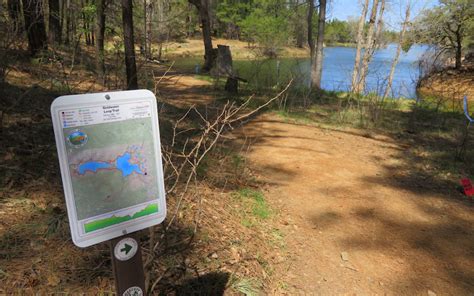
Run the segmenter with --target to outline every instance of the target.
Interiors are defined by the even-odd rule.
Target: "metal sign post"
[[[77,246],[86,247],[105,241],[110,241],[113,266],[118,295],[144,295],[144,274],[139,241],[134,232],[159,224],[166,218],[166,206],[156,99],[153,93],[147,90],[114,92],[66,96],[58,97],[51,106],[51,112],[72,239]]]

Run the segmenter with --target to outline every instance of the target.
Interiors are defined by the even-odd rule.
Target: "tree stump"
[[[231,52],[229,46],[221,45],[217,45],[217,55],[214,66],[211,70],[211,75],[217,77],[228,77],[225,86],[225,90],[231,93],[238,93],[238,86],[239,80],[234,74],[232,58]]]

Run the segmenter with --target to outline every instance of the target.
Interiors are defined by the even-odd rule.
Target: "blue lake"
[[[133,173],[134,172],[141,174],[143,174],[139,167],[139,165],[130,163],[131,155],[131,154],[127,152],[123,155],[118,157],[116,161],[116,167],[121,171],[123,176],[126,177]]]
[[[310,69],[310,58],[279,58],[277,59],[245,60],[234,60],[234,68],[240,77],[247,79],[252,88],[261,88],[272,87],[279,83],[284,83],[290,77],[294,78],[295,84],[309,87]],[[355,57],[356,48],[344,47],[325,47],[324,54],[322,80],[322,86],[325,90],[338,91],[349,91],[351,78]],[[396,97],[416,98],[416,85],[419,75],[418,60],[430,47],[422,45],[415,45],[407,52],[402,52],[394,76],[391,96]],[[396,52],[396,44],[390,44],[386,47],[376,51],[370,64],[367,79],[367,92],[383,93],[386,80],[390,70],[391,64]],[[202,63],[201,58],[179,58],[175,64],[175,68],[189,72],[194,72],[196,64]]]
[[[87,171],[96,172],[100,169],[105,169],[113,167],[108,163],[104,162],[100,162],[90,161],[92,162],[87,162],[80,165],[78,169],[80,175],[81,174],[82,175],[86,173]]]

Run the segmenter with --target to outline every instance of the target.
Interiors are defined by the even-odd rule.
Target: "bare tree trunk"
[[[305,39],[304,22],[302,22],[302,18],[303,16],[300,10],[299,5],[299,0],[293,0],[295,1],[290,1],[290,9],[297,11],[293,17],[295,24],[296,45],[296,47],[301,48],[303,48],[305,41]]]
[[[55,43],[60,45],[61,41],[61,35],[62,31],[61,24],[59,6],[59,0],[50,0],[48,1],[49,5],[49,39],[51,44]]]
[[[326,13],[326,0],[320,0],[319,3],[318,33],[317,38],[316,48],[312,57],[311,81],[311,87],[314,88],[321,89],[322,64],[323,62],[324,38],[325,23]]]
[[[27,33],[29,50],[31,55],[35,55],[39,51],[43,49],[47,49],[47,39],[43,13],[42,0],[23,0],[23,11],[25,24],[25,28]]]
[[[158,34],[158,41],[159,45],[158,52],[158,59],[162,60],[162,52],[163,44],[166,38],[165,39],[166,31],[165,33],[166,27],[164,23],[165,23],[165,7],[166,5],[164,0],[158,0],[157,5],[158,3],[157,14],[158,24],[157,28]]]
[[[97,71],[103,82],[105,81],[105,57],[104,50],[105,32],[106,16],[105,12],[106,6],[106,0],[97,0],[96,23],[96,32],[97,30],[96,37],[96,67]]]
[[[383,98],[386,98],[391,90],[393,79],[394,73],[398,62],[402,47],[407,26],[410,19],[410,2],[408,2],[405,13],[405,18],[403,23],[399,37],[399,41],[397,47],[396,53],[393,61],[391,67],[386,88],[384,92]]]
[[[458,27],[455,33],[456,37],[456,44],[455,63],[455,69],[459,70],[460,68],[461,70],[462,62],[462,48],[463,36],[461,33],[461,27],[459,24]]]
[[[369,2],[369,0],[365,0],[365,1],[362,8],[362,12],[358,23],[357,40],[356,53],[354,67],[352,75],[351,91],[354,92],[356,91],[358,82],[359,75],[360,61],[362,48],[364,47],[364,29],[365,19],[367,14]]]
[[[205,50],[205,61],[202,70],[207,73],[212,68],[215,58],[215,54],[212,43],[211,32],[210,20],[209,11],[209,0],[187,0],[197,8],[200,16],[204,46]]]
[[[61,40],[63,36],[62,36],[64,25],[65,7],[65,0],[59,0],[60,8],[60,12],[59,16],[60,20],[61,34]],[[61,41],[63,41],[62,39]]]
[[[65,23],[66,29],[65,44],[69,44],[70,40],[71,24],[71,13],[72,13],[70,9],[71,8],[70,1],[72,0],[64,0],[66,1],[65,8]]]
[[[190,3],[188,3],[188,12],[186,16],[186,36],[187,38],[191,37],[194,33],[193,20],[191,11],[192,7],[192,4]]]
[[[361,65],[359,71],[359,79],[358,77],[356,92],[360,93],[364,92],[365,86],[365,79],[367,74],[369,63],[371,59],[374,47],[375,42],[375,24],[377,15],[379,0],[373,0],[372,5],[368,28],[367,36],[365,44],[365,49]]]
[[[138,84],[136,64],[135,55],[134,40],[133,23],[133,0],[122,0],[122,17],[124,37],[125,56],[125,60],[127,81],[127,89],[138,89]]]
[[[148,0],[144,0],[145,18],[144,22],[145,28],[144,41],[145,39],[144,45],[145,57],[149,60],[152,56],[152,37],[153,13],[154,5],[152,1]]]
[[[21,34],[23,30],[21,19],[21,9],[20,2],[17,0],[8,0],[7,4],[8,8],[8,12],[10,19],[11,19],[14,31],[17,34]]]
[[[307,21],[308,31],[307,37],[308,41],[308,45],[310,49],[310,57],[312,58],[314,54],[314,47],[315,49],[314,43],[313,32],[312,23],[314,12],[314,0],[308,0],[308,10]]]

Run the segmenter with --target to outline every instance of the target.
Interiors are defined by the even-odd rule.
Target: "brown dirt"
[[[474,240],[472,203],[461,200],[461,195],[454,190],[410,174],[411,161],[407,155],[407,147],[390,137],[382,136],[367,138],[355,131],[339,131],[284,122],[275,115],[266,114],[259,117],[240,130],[240,138],[252,142],[248,155],[248,159],[268,185],[266,196],[271,204],[281,210],[281,220],[276,227],[284,233],[286,245],[284,258],[277,266],[279,283],[275,290],[275,294],[361,295],[428,295],[428,290],[440,295],[471,295],[474,291]]]
[[[460,100],[466,95],[470,101],[474,102],[474,69],[462,70],[464,71],[448,70],[437,73],[435,73],[423,81],[419,89],[422,93],[440,96]]]
[[[171,42],[164,45],[165,53],[165,58],[175,57],[203,56],[204,52],[201,39],[188,39],[181,43],[175,42]],[[255,58],[258,54],[258,50],[248,43],[237,40],[232,40],[213,38],[213,42],[214,46],[221,45],[227,45],[231,47],[232,55],[234,59],[244,59]],[[309,50],[305,48],[283,47],[279,53],[281,56],[304,57],[309,57]]]

